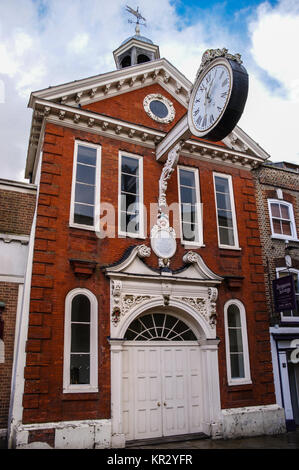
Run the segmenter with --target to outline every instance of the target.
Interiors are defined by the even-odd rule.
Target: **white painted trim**
[[[144,199],[143,174],[143,156],[134,154],[124,151],[119,151],[118,168],[118,236],[121,237],[140,238],[145,239],[144,214]],[[139,223],[139,233],[122,232],[121,227],[121,180],[122,158],[123,156],[133,158],[139,161],[139,212],[140,216]]]
[[[188,91],[192,85],[192,84],[183,74],[164,58],[162,58],[133,66],[94,76],[85,79],[79,80],[33,92],[31,94],[28,106],[33,108],[35,100],[39,98],[48,100],[54,100],[62,97],[81,92],[86,91],[94,87],[102,87],[108,83],[113,83],[130,78],[135,75],[141,75],[145,73],[149,74],[157,70],[165,70],[172,78],[183,86]]]
[[[12,374],[10,403],[8,427],[8,447],[12,448],[16,428],[22,421],[23,407],[22,405],[25,379],[24,374],[26,362],[26,346],[28,331],[30,298],[33,260],[37,212],[37,204],[39,193],[39,186],[41,171],[41,160],[39,160],[37,172],[37,189],[36,205],[32,225],[28,250],[27,264],[24,282],[24,287],[19,316],[16,320],[16,327],[15,342],[14,358]]]
[[[63,379],[63,393],[83,393],[98,392],[98,345],[97,347],[98,339],[98,304],[96,296],[87,289],[77,288],[68,293],[65,300],[65,317],[64,340],[64,356]],[[71,344],[71,333],[70,329],[71,323],[71,311],[72,301],[76,295],[84,295],[90,300],[90,384],[70,384],[70,366]]]
[[[73,165],[72,184],[71,192],[70,213],[70,218],[69,223],[70,227],[79,228],[88,230],[93,231],[100,232],[100,204],[101,182],[101,146],[96,144],[87,143],[76,139],[74,149]],[[96,159],[95,180],[95,190],[94,213],[94,225],[90,226],[83,224],[74,223],[75,190],[76,184],[77,161],[78,149],[79,145],[87,147],[96,149],[97,153]]]
[[[15,283],[19,284],[23,284],[24,282],[24,277],[20,277],[20,276],[0,274],[0,282]]]
[[[190,167],[179,165],[177,167],[178,195],[179,207],[180,233],[181,243],[187,246],[198,247],[198,248],[202,247],[204,243],[203,240],[203,222],[202,207],[200,195],[199,169]],[[197,215],[198,225],[197,223],[198,231],[198,242],[192,242],[184,240],[183,237],[182,223],[181,208],[180,175],[179,174],[181,169],[185,171],[189,171],[194,173],[195,181],[196,203]]]
[[[269,199],[267,200],[268,204],[268,207],[270,223],[271,231],[271,238],[276,239],[289,240],[294,241],[298,241],[295,221],[294,214],[293,204],[281,199]],[[288,207],[290,216],[290,219],[284,219],[278,218],[276,219],[283,220],[289,220],[292,234],[291,236],[287,235],[279,234],[275,233],[274,230],[271,211],[271,204],[273,203],[281,205],[284,205]]]
[[[217,228],[218,240],[218,244],[219,248],[231,248],[229,249],[236,248],[240,248],[239,244],[238,233],[236,213],[234,199],[234,194],[232,180],[232,176],[223,173],[213,172],[214,194],[215,200],[216,218]],[[219,227],[218,218],[218,212],[217,203],[216,190],[215,177],[219,177],[228,180],[229,189],[229,193],[231,206],[232,217],[233,227],[234,241],[234,245],[229,245],[221,244],[220,239]]]
[[[228,384],[232,386],[233,385],[251,384],[250,364],[249,359],[248,340],[247,329],[246,312],[243,303],[237,299],[231,299],[225,303],[224,308],[225,335],[226,359]],[[227,310],[230,305],[236,305],[238,308],[240,313],[240,317],[242,340],[243,350],[244,372],[244,378],[232,378],[231,375],[230,352],[230,346],[228,329]]]
[[[36,193],[37,189],[37,187],[28,183],[24,183],[16,181],[12,181],[8,180],[0,179],[0,190],[10,191],[23,193],[26,194],[31,194]]]
[[[0,240],[2,240],[6,243],[10,243],[12,241],[17,241],[22,243],[20,244],[26,244],[26,246],[29,242],[30,236],[28,235],[19,235],[8,233],[0,233]]]

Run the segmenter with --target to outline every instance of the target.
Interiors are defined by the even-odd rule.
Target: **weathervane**
[[[140,29],[139,25],[146,26],[146,19],[141,15],[139,11],[139,7],[135,10],[131,8],[131,7],[127,5],[126,7],[126,11],[130,13],[136,17],[137,19],[136,21],[129,19],[128,22],[130,23],[134,23],[136,24],[135,31],[138,36],[140,33]],[[140,23],[140,19],[144,21],[144,23]]]

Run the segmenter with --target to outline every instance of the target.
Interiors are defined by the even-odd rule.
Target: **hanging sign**
[[[289,310],[296,309],[296,299],[294,279],[292,275],[279,278],[272,281],[273,288],[274,302],[275,311],[279,312]]]

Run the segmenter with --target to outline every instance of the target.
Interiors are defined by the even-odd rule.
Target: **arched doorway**
[[[142,439],[202,432],[202,385],[201,352],[197,336],[190,323],[176,312],[171,310],[167,312],[156,310],[144,313],[133,320],[127,329],[123,346],[122,383],[122,415],[123,431],[126,441],[138,439]]]

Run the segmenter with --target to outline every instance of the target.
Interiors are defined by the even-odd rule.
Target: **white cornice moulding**
[[[50,100],[62,100],[65,102],[73,95],[73,102],[80,102],[85,104],[89,102],[96,101],[110,96],[109,91],[115,88],[120,94],[120,88],[124,86],[128,89],[132,90],[136,87],[146,86],[150,83],[159,81],[172,95],[178,99],[180,95],[184,97],[185,106],[192,83],[164,58],[151,61],[122,69],[102,74],[92,77],[52,87],[31,93],[28,107],[33,107],[34,98],[38,98]],[[89,96],[83,99],[83,94],[87,92]],[[170,78],[172,80],[172,87]]]
[[[165,132],[113,118],[97,113],[83,109],[35,98],[34,101],[34,111],[32,131],[28,151],[26,171],[25,177],[28,177],[33,171],[38,150],[40,146],[40,139],[43,135],[44,129],[46,122],[50,122],[59,125],[84,131],[127,142],[133,142],[142,146],[155,149],[157,144],[166,136]],[[265,160],[257,156],[220,146],[216,144],[190,139],[188,139],[183,145],[180,153],[187,156],[197,159],[211,159],[217,162],[227,164],[241,165],[241,167],[250,169],[255,167]]]

